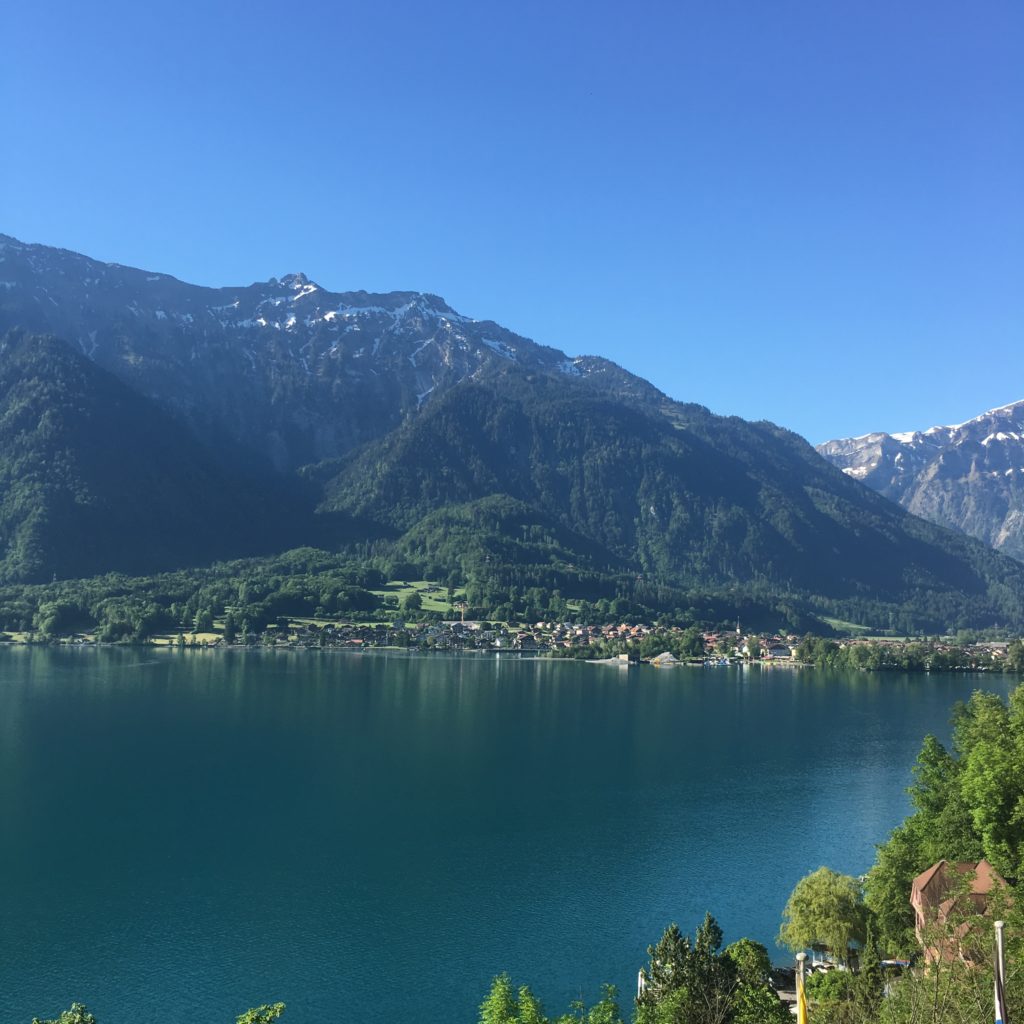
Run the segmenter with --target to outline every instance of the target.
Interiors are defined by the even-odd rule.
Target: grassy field
[[[188,629],[182,631],[186,646],[198,645],[204,643],[210,643],[221,638],[220,632],[211,632],[205,631],[194,634]],[[177,646],[178,632],[155,635],[146,641],[156,646]]]
[[[839,619],[822,616],[822,620],[837,632],[857,637],[866,636],[871,632],[871,628]]]
[[[444,613],[448,613],[450,607],[446,587],[436,582],[424,580],[410,581],[396,581],[388,582],[382,589],[370,591],[380,598],[392,598],[397,600],[397,606],[400,610],[405,598],[414,593],[419,594],[422,602],[422,610]],[[458,615],[457,605],[466,599],[464,590],[455,590],[453,600]]]

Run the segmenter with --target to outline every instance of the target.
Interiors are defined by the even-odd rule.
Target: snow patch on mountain
[[[482,344],[486,346],[500,356],[512,361],[517,361],[518,355],[516,351],[506,343],[485,337],[481,339]]]
[[[889,434],[881,432],[819,444],[818,451],[850,477],[860,481],[917,514],[945,526],[957,529],[983,540],[1024,561],[1024,478],[1016,467],[1024,465],[1024,401],[1018,401],[989,410],[960,424]]]

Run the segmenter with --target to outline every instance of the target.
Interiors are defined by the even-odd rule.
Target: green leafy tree
[[[551,1024],[540,1003],[529,987],[523,985],[516,991],[507,973],[495,977],[488,995],[480,1006],[479,1024]],[[615,986],[605,985],[602,991],[602,998],[588,1010],[583,1001],[573,1002],[570,1012],[555,1019],[554,1024],[622,1024]]]
[[[87,1009],[85,1005],[78,1003],[73,1003],[69,1009],[61,1013],[59,1017],[53,1020],[45,1021],[33,1017],[32,1024],[97,1024],[96,1019]]]
[[[692,950],[689,938],[683,935],[677,924],[671,923],[656,944],[648,948],[649,964],[642,972],[643,990],[637,1002],[642,1007],[652,1007],[663,1001],[669,994],[681,988],[685,983],[687,969]]]
[[[852,1024],[941,1024],[991,1024],[993,1007],[993,975],[991,967],[991,953],[993,946],[993,916],[971,913],[964,901],[965,915],[954,914],[943,922],[934,921],[927,934],[928,944],[963,949],[964,925],[972,933],[964,951],[976,958],[971,962],[956,956],[940,958],[925,970],[910,970],[887,984],[885,998],[877,995],[867,1014],[862,1007],[860,1018]],[[1006,983],[1010,1021],[1020,1020],[1024,1010],[1024,921],[1019,906],[1004,905],[993,908],[998,917],[1006,920]]]
[[[45,636],[58,636],[71,634],[79,629],[90,627],[93,621],[77,602],[63,601],[40,602],[33,623],[36,630]]]
[[[977,691],[954,711],[952,752],[931,736],[926,737],[914,768],[914,783],[909,792],[916,812],[894,831],[879,851],[865,888],[867,902],[877,917],[879,943],[887,953],[909,952],[917,947],[908,897],[913,877],[938,860],[975,861],[985,856],[1006,878],[1024,875],[1024,685],[1013,691],[1007,704],[996,694]]]
[[[248,1010],[236,1018],[236,1024],[272,1024],[280,1018],[286,1008],[286,1004],[282,1002],[272,1004],[266,1004]]]
[[[1011,700],[1017,713],[1017,723],[1011,722],[1011,711],[996,694],[973,694],[969,706],[969,727],[965,728],[969,738],[962,757],[961,791],[970,808],[974,827],[982,843],[986,857],[1004,874],[1016,876],[1021,866],[1024,847],[1024,733],[1018,727],[1024,724],[1024,693],[1020,689]]]
[[[796,952],[808,948],[825,948],[843,962],[847,961],[854,945],[863,943],[866,936],[867,910],[862,898],[860,884],[853,877],[839,874],[824,866],[799,881],[790,896],[783,913],[784,919],[779,934],[779,941]]]
[[[776,992],[769,984],[751,985],[740,982],[733,994],[731,1020],[733,1024],[790,1024],[792,1018],[787,1007],[781,1000]]]
[[[914,878],[921,868],[919,848],[920,844],[909,824],[905,823],[894,830],[887,842],[878,847],[875,863],[869,872],[865,884],[865,901],[873,915],[886,952],[895,956],[909,956],[917,950],[918,945],[914,929],[914,912],[909,902],[910,880]]]
[[[508,974],[504,973],[494,978],[490,991],[480,1007],[480,1013],[479,1024],[516,1024],[518,1008],[515,992]]]
[[[634,1019],[635,1024],[686,1024],[690,1020],[693,1009],[689,992],[684,986],[665,992],[655,1003],[638,1002]]]
[[[539,1001],[527,986],[520,986],[518,993],[518,1011],[516,1019],[519,1024],[549,1024]]]
[[[1018,639],[1009,644],[1006,654],[1005,665],[1007,671],[1017,673],[1024,673],[1024,640]]]
[[[208,632],[212,631],[214,623],[212,611],[208,608],[200,608],[195,614],[193,621],[193,633]]]
[[[571,1024],[577,1020],[586,1024],[623,1024],[615,986],[605,985],[602,990],[602,998],[587,1011],[582,1002],[577,1003],[572,1014],[564,1015],[558,1019],[557,1024]]]
[[[650,963],[643,971],[644,989],[637,1001],[637,1024],[723,1024],[729,1018],[733,993],[736,983],[736,973],[733,960],[721,952],[722,931],[713,917],[708,913],[697,930],[692,945],[674,924],[668,927],[657,945],[649,948]]]
[[[771,961],[763,944],[744,938],[726,947],[724,955],[731,961],[736,982],[731,999],[731,1024],[788,1024],[790,1017],[787,1007],[782,1003],[770,982]]]

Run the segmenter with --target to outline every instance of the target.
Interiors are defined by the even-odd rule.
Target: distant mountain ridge
[[[13,326],[62,338],[119,378],[185,420],[199,436],[229,441],[283,471],[337,456],[394,428],[432,396],[467,378],[485,376],[510,363],[538,372],[610,378],[617,385],[656,397],[657,390],[603,359],[575,358],[534,343],[490,321],[476,321],[457,313],[436,295],[411,292],[329,292],[298,273],[242,287],[210,288],[188,284],[169,276],[96,261],[69,251],[28,244],[0,234],[0,328]]]
[[[29,494],[34,485],[92,495],[92,501],[60,503],[61,533],[34,530],[34,558],[1,575],[0,582],[118,569],[129,572],[196,564],[249,551],[319,544],[461,580],[481,608],[541,607],[536,590],[664,610],[757,601],[795,626],[822,615],[906,630],[1024,622],[1024,567],[977,542],[915,518],[827,463],[801,438],[777,426],[714,415],[701,405],[673,401],[649,383],[598,356],[571,357],[487,321],[465,318],[436,296],[414,292],[329,292],[299,273],[242,287],[212,289],[0,235],[0,329],[28,339],[8,367],[11,399],[26,420],[33,456],[6,460],[11,493]],[[77,409],[103,409],[111,388],[134,398],[131,417],[85,420],[105,427],[75,432]],[[31,522],[31,500],[10,510],[8,535],[0,532],[0,561],[18,550],[19,524]],[[160,475],[131,446],[134,416],[140,437],[165,436]],[[152,545],[132,525],[137,508],[160,526]],[[27,407],[19,399],[18,381],[31,373],[41,400]],[[125,474],[112,473],[111,461],[126,444]],[[88,567],[72,554],[89,548]]]
[[[1024,561],[1024,400],[987,411],[961,424],[892,434],[874,433],[855,438],[829,441],[816,447],[819,452],[842,470],[923,518],[978,538],[1006,554]]]

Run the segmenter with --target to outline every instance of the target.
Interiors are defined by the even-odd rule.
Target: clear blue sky
[[[956,421],[1024,396],[1024,8],[1018,0],[968,2],[868,0],[711,0],[672,3],[536,2],[230,2],[11,3],[0,17],[5,56],[0,67],[0,231],[206,284],[241,284],[301,269],[329,289],[433,290],[466,315],[493,319],[544,344],[613,358],[679,399],[699,401],[719,412],[776,420],[813,440]]]

